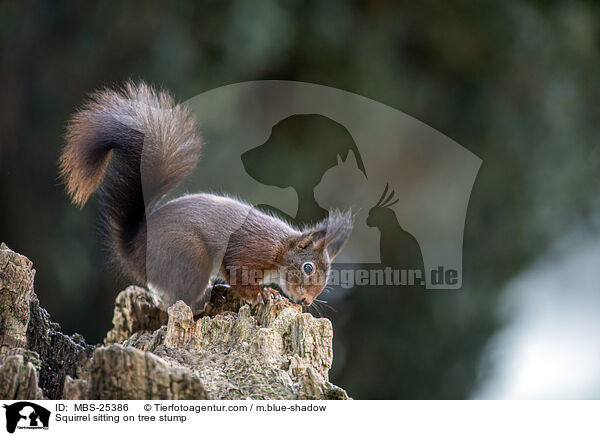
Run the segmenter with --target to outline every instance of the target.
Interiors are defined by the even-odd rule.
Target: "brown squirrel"
[[[277,275],[282,292],[294,302],[309,306],[324,289],[332,260],[340,251],[352,231],[352,216],[350,212],[332,211],[326,219],[312,226],[300,229],[234,198],[205,193],[183,196],[162,204],[160,200],[192,172],[199,160],[202,143],[192,116],[187,109],[175,103],[169,93],[155,90],[146,84],[127,82],[122,89],[105,89],[91,95],[90,99],[68,124],[65,147],[60,158],[60,174],[74,203],[82,207],[93,193],[97,190],[103,226],[111,255],[126,276],[138,283],[159,291],[169,304],[181,299],[198,311],[208,299],[207,287],[212,274],[220,271],[233,290],[246,301],[253,304],[280,295],[271,288],[261,288],[260,281]]]

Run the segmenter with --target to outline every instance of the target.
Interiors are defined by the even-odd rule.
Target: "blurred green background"
[[[106,268],[106,257],[95,225],[97,213],[93,202],[81,211],[70,204],[57,177],[57,160],[66,121],[91,90],[120,83],[131,76],[169,89],[182,101],[212,88],[241,81],[264,79],[298,80],[344,89],[396,108],[439,130],[484,160],[470,201],[465,230],[463,287],[461,291],[408,292],[395,296],[356,291],[334,301],[335,311],[323,313],[333,319],[335,332],[333,380],[356,398],[468,398],[494,371],[486,355],[491,339],[510,319],[497,309],[506,285],[538,259],[558,237],[578,230],[597,236],[599,224],[600,16],[600,4],[593,1],[463,1],[449,2],[335,1],[131,2],[22,1],[0,3],[1,73],[0,94],[0,241],[33,260],[36,270],[36,291],[42,304],[68,333],[78,331],[91,343],[100,342],[111,323],[113,297],[128,284]],[[600,383],[593,388],[600,396]]]

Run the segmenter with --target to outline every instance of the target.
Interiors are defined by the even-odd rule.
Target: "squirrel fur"
[[[247,302],[254,303],[276,296],[276,292],[260,286],[260,282],[275,273],[282,291],[294,302],[309,305],[324,289],[332,260],[341,250],[352,230],[352,216],[350,212],[332,211],[325,220],[304,228],[298,228],[274,216],[264,213],[238,199],[206,193],[187,195],[165,202],[160,200],[191,173],[199,160],[202,144],[194,118],[186,108],[177,104],[166,91],[158,91],[143,83],[128,82],[120,89],[105,89],[91,95],[87,103],[74,116],[68,125],[65,145],[60,158],[60,174],[74,203],[81,208],[95,191],[98,196],[103,227],[112,258],[128,278],[161,293],[168,305],[182,299],[196,311],[201,310],[209,297],[207,289],[211,275],[220,271],[233,290]]]

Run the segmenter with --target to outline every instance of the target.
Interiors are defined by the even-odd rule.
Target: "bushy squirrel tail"
[[[81,208],[94,192],[98,192],[101,214],[111,250],[123,266],[131,263],[132,250],[145,251],[145,241],[140,241],[140,232],[145,227],[146,211],[190,174],[199,160],[202,143],[196,128],[195,120],[187,109],[175,103],[172,97],[166,92],[156,90],[144,83],[136,84],[130,81],[120,89],[105,89],[92,94],[81,110],[76,113],[68,125],[66,143],[60,158],[60,174],[74,203]]]

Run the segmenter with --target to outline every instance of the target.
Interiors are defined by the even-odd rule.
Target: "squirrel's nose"
[[[310,305],[310,301],[309,303],[306,298],[304,298],[299,302],[303,305],[306,306]]]

